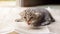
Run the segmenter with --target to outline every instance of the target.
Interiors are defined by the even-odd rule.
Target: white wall
[[[16,1],[0,1],[0,7],[7,7],[16,6]]]
[[[23,0],[16,0],[16,5],[20,7],[23,6]]]

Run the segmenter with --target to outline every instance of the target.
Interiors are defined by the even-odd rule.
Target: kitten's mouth
[[[31,25],[35,22],[33,21],[28,21],[27,24],[29,25]]]
[[[31,21],[27,21],[27,24],[30,25],[31,23]]]
[[[33,23],[30,21],[26,23],[29,25],[31,25]]]
[[[29,25],[32,23],[28,22],[27,21],[28,25]]]

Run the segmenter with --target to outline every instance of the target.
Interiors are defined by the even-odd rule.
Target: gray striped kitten
[[[23,21],[24,21],[29,25],[33,25],[31,26],[36,27],[48,25],[52,23],[53,22],[55,22],[55,20],[51,15],[48,10],[47,10],[43,8],[29,8],[20,13],[20,16],[23,18],[15,20],[18,22]]]

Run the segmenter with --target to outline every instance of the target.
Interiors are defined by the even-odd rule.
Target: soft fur
[[[55,22],[55,20],[49,12],[49,11],[43,8],[29,8],[23,11],[19,14],[21,17],[22,18],[17,20],[18,22],[21,21],[27,21],[25,22],[29,25],[31,25],[35,27],[43,26],[51,24],[53,22]]]

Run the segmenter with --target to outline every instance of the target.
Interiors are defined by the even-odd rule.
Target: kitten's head
[[[35,10],[28,9],[20,13],[21,16],[24,21],[27,22],[28,25],[32,25],[40,19],[40,13],[35,12]]]

